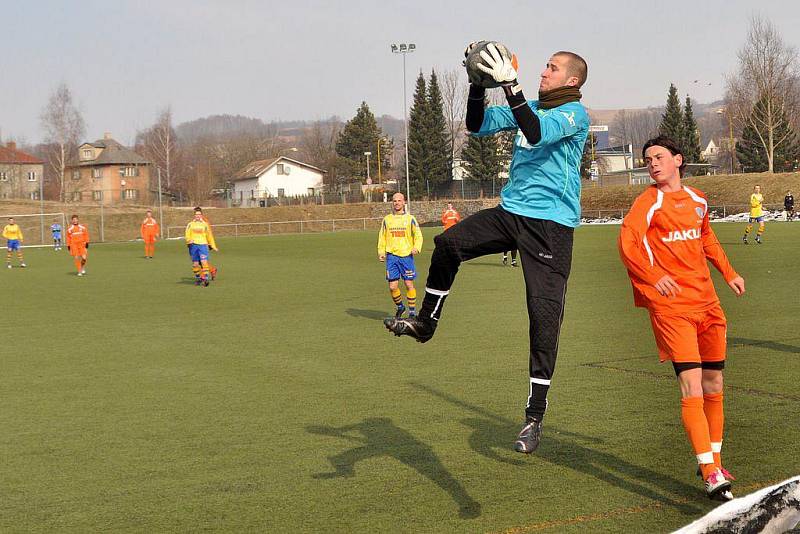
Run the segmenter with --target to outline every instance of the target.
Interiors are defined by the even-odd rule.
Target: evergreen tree
[[[341,163],[345,168],[349,167],[352,173],[366,179],[366,165],[364,153],[371,152],[370,161],[370,171],[377,168],[377,144],[382,135],[374,116],[366,103],[362,102],[355,116],[346,123],[339,136],[335,148],[336,154],[346,161]]]
[[[677,90],[674,84],[670,84],[666,106],[659,129],[659,135],[664,135],[670,137],[677,143],[682,146],[684,139],[683,116]]]
[[[452,176],[452,167],[449,135],[443,108],[443,100],[435,71],[432,71],[428,85],[427,97],[426,140],[428,146],[430,167],[427,171],[427,177],[430,183],[430,191],[445,195],[451,186]]]
[[[481,136],[469,135],[467,141],[461,151],[461,156],[465,173],[464,179],[468,179],[482,189],[490,190],[493,181],[498,179],[500,173],[508,167],[506,161],[510,156],[509,148],[513,146],[513,131],[512,134],[510,147],[507,135],[504,139],[499,136]]]
[[[701,151],[699,131],[693,113],[690,97],[687,94],[683,119],[683,130],[684,138],[682,144],[685,159],[687,163],[697,163],[701,162]]]
[[[431,156],[427,138],[428,108],[427,88],[425,79],[421,71],[416,84],[412,107],[409,114],[408,131],[408,161],[410,188],[413,196],[418,197],[426,193],[426,184],[430,177],[428,172],[431,168]]]
[[[753,123],[762,124],[766,123],[766,99],[761,98],[752,110],[753,120],[748,121],[742,132],[741,138],[736,142],[736,157],[743,167],[745,172],[765,172],[770,168],[766,150],[762,138],[766,139],[768,133],[765,128],[761,133],[752,126]],[[780,125],[773,133],[773,137],[779,144],[775,146],[773,168],[774,172],[789,172],[795,170],[796,162],[800,156],[800,144],[795,133],[788,124],[785,115],[780,115],[779,120]]]

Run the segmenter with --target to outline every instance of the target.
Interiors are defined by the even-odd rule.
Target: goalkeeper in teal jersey
[[[587,79],[587,63],[575,53],[560,50],[552,55],[540,75],[538,99],[527,101],[518,80],[513,57],[505,57],[493,43],[479,53],[481,60],[476,67],[492,77],[504,92],[508,105],[485,108],[485,88],[477,85],[470,85],[465,128],[475,136],[486,136],[505,131],[516,132],[508,182],[502,190],[500,205],[474,214],[436,237],[422,305],[417,318],[386,318],[385,327],[398,336],[409,336],[423,343],[432,338],[442,315],[443,307],[462,261],[518,248],[525,280],[530,343],[528,396],[525,408],[525,421],[514,444],[515,451],[527,454],[538,448],[542,433],[542,422],[547,406],[547,395],[555,368],[568,277],[570,272],[574,229],[580,223],[580,164],[589,129],[589,117],[581,102],[581,87]],[[487,320],[484,325],[475,325],[478,331],[491,331],[491,323]],[[472,42],[464,53],[469,56],[478,44]]]

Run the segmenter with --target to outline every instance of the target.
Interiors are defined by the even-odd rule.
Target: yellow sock
[[[415,310],[416,304],[416,289],[412,288],[407,290],[407,295],[408,306],[410,310]]]
[[[192,270],[193,272],[195,277],[199,279],[200,275],[201,270],[199,265],[194,265],[193,263]]]
[[[399,288],[394,288],[396,289],[390,289],[390,293],[393,301],[396,306],[400,306],[402,303],[402,296],[401,292]]]

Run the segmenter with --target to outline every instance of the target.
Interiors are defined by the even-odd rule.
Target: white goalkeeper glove
[[[487,45],[486,50],[479,52],[484,63],[478,63],[477,68],[490,75],[497,82],[502,85],[511,85],[516,84],[517,77],[517,73],[512,63],[512,59],[501,54],[497,49],[494,43]]]

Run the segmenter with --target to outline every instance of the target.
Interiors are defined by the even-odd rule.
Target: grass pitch
[[[501,266],[497,255],[463,264],[435,339],[424,345],[390,336],[379,322],[392,308],[372,232],[223,239],[213,259],[220,269],[219,280],[207,289],[193,286],[185,247],[179,242],[159,243],[155,260],[144,260],[139,244],[93,245],[86,278],[76,278],[68,255],[47,249],[26,250],[27,269],[2,270],[3,310],[0,368],[0,531],[139,531],[498,532],[669,531],[698,517],[715,506],[702,495],[693,457],[679,420],[678,391],[671,368],[658,362],[646,312],[633,308],[630,286],[616,252],[617,227],[584,227],[578,230],[559,357],[542,444],[535,455],[523,456],[511,451],[527,392],[527,320],[521,271]],[[723,457],[737,479],[733,490],[742,494],[800,473],[797,378],[800,374],[798,279],[800,224],[769,224],[763,246],[738,244],[743,225],[714,224],[736,269],[746,278],[747,295],[739,300],[715,277],[729,322],[729,363],[726,371],[727,429]],[[422,289],[435,231],[427,231],[425,250],[418,260]]]

